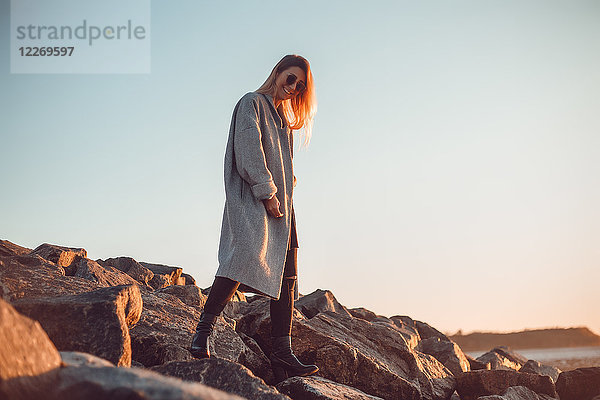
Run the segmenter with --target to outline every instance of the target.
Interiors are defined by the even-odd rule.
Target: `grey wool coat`
[[[218,255],[219,266],[216,275],[234,280],[274,299],[279,299],[290,232],[293,209],[292,198],[295,179],[293,172],[293,140],[292,131],[277,111],[271,96],[249,91],[235,105],[230,127],[224,162],[224,178],[226,198],[223,216]],[[274,194],[278,197],[283,217],[277,218],[268,214],[261,200],[270,198]]]

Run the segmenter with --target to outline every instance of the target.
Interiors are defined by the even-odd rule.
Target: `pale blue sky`
[[[298,221],[300,292],[329,289],[348,307],[363,306],[383,315],[408,315],[446,331],[496,330],[585,325],[600,333],[600,318],[594,307],[600,302],[600,119],[600,3],[593,1],[394,1],[382,2],[189,1],[151,2],[151,74],[9,74],[9,1],[1,0],[0,85],[2,168],[0,237],[32,248],[44,242],[86,248],[91,259],[128,255],[142,261],[181,266],[203,286],[211,285],[217,266],[217,250],[224,199],[223,158],[232,109],[242,94],[257,89],[283,54],[298,53],[311,60],[319,104],[310,147],[295,152],[295,208]]]

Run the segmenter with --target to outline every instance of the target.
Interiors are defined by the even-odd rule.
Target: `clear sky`
[[[412,1],[152,1],[151,12],[151,74],[10,74],[9,1],[0,0],[0,131],[1,137],[0,238],[33,248],[45,242],[87,249],[90,259],[127,256],[143,261],[181,266],[203,287],[210,285],[217,267],[217,251],[224,200],[223,159],[232,110],[240,96],[259,87],[277,61],[287,53],[301,54],[311,61],[319,104],[310,147],[295,152],[295,205],[299,243],[300,293],[329,288],[346,307],[365,307],[383,315],[409,315],[447,332],[481,330],[507,331],[528,328],[586,326],[600,334],[600,206],[600,3],[594,0]]]

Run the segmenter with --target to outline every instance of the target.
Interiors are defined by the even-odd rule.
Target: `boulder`
[[[71,276],[75,274],[76,268],[73,264],[77,256],[87,258],[87,251],[82,248],[73,248],[44,243],[34,249],[30,254],[36,254],[64,269],[65,270],[65,274]]]
[[[369,322],[376,323],[386,325],[394,329],[398,329],[397,325],[395,324],[394,323],[391,319],[384,316],[377,316],[376,318]]]
[[[239,331],[235,331],[246,345],[252,352],[244,352],[238,361],[244,365],[252,365],[252,372],[257,376],[262,378],[266,382],[273,385],[275,382],[274,376],[271,368],[270,361],[258,344],[253,338]],[[246,359],[249,355],[251,359],[247,360]]]
[[[550,376],[555,383],[557,381],[558,377],[561,372],[561,370],[553,366],[541,364],[540,362],[533,360],[529,360],[518,370],[521,372],[536,373],[534,374],[545,375]]]
[[[150,282],[149,281],[149,285],[153,288],[158,290],[159,289],[167,287],[173,284],[173,281],[168,276],[159,274],[154,274],[154,276]]]
[[[250,303],[256,300],[259,300],[265,298],[263,297],[265,296],[256,294],[248,293],[244,293],[246,300],[247,303]],[[299,294],[300,299],[302,297],[304,296],[301,294]]]
[[[450,341],[450,339],[445,335],[433,327],[426,323],[421,321],[415,320],[415,325],[418,332],[422,340],[434,337],[438,338],[443,341]]]
[[[20,298],[46,297],[80,293],[93,290],[99,287],[97,283],[77,277],[65,276],[64,269],[36,254],[29,255],[0,256],[0,292],[0,296],[4,299],[11,302]]]
[[[509,348],[510,347],[504,346],[499,346],[497,347],[496,347],[492,350],[516,364],[519,364],[524,365],[528,360],[527,358]]]
[[[202,384],[250,399],[257,400],[289,400],[289,397],[281,394],[272,387],[266,384],[262,379],[258,378],[247,368],[242,365],[218,357],[212,356],[208,359],[204,359],[189,361],[181,361],[171,362],[158,366],[152,367],[151,370],[165,375],[179,378],[188,381],[193,381],[202,383]]]
[[[475,359],[468,355],[465,355],[470,366],[470,370],[490,370],[491,366],[490,362],[485,362],[479,361]]]
[[[84,365],[69,366],[59,369],[55,384],[46,388],[44,400],[180,400],[184,399],[211,400],[241,400],[241,397],[226,393],[199,383],[186,382],[179,379],[165,376],[153,371],[136,368],[119,368],[106,366]]]
[[[113,267],[127,274],[140,283],[141,283],[147,286],[154,276],[154,273],[149,269],[143,266],[131,257],[121,256],[123,257],[109,258],[105,260],[100,259],[96,260],[97,263],[105,267]]]
[[[308,321],[300,321],[296,326],[295,332],[297,353],[309,362],[319,365],[323,377],[354,387],[372,395],[387,398],[400,394],[403,399],[446,399],[454,390],[455,382],[451,372],[431,356],[412,350],[403,337],[394,330],[387,327],[353,318],[345,318],[336,313],[326,312]]]
[[[417,349],[423,353],[428,354],[434,357],[450,370],[455,376],[470,369],[470,365],[464,354],[458,345],[452,341],[443,341],[438,337],[430,337],[419,342]]]
[[[176,285],[174,286],[168,286],[158,290],[159,292],[163,293],[167,293],[172,295],[180,299],[184,303],[189,306],[203,308],[207,298],[207,295],[203,294],[201,290],[197,286],[193,285]]]
[[[561,372],[556,382],[556,388],[561,400],[590,400],[599,395],[600,395],[600,367],[588,367],[586,368],[579,368],[574,370]]]
[[[304,314],[309,319],[320,313],[320,312],[329,311],[335,312],[347,316],[351,316],[347,309],[337,301],[332,292],[328,290],[317,289],[313,292],[304,296],[295,302],[295,308]]]
[[[138,285],[129,285],[103,288],[81,294],[57,297],[22,299],[15,301],[13,306],[21,313],[40,322],[42,326],[57,348],[62,351],[76,351],[88,353],[104,358],[119,366],[130,366],[132,357],[129,327],[133,325],[139,320],[142,310],[142,301]]]
[[[148,284],[155,289],[159,289],[167,286],[174,285],[178,283],[182,273],[182,268],[178,267],[174,267],[161,264],[157,264],[144,262],[140,262],[140,264],[152,271],[154,275],[153,279]]]
[[[196,281],[194,277],[186,273],[182,273],[180,277],[184,278],[185,285],[196,285]]]
[[[510,386],[523,386],[539,394],[544,394],[553,397],[557,397],[557,395],[553,381],[549,376],[545,376],[509,370],[478,370],[463,373],[457,376],[457,391],[461,400],[477,400],[480,396],[497,395],[502,395]]]
[[[0,256],[4,256],[25,255],[31,253],[31,249],[20,246],[7,240],[0,240]]]
[[[538,394],[531,390],[523,386],[514,386],[507,388],[503,395],[498,395],[482,396],[477,399],[479,400],[555,400],[554,398],[548,395],[544,394]]]
[[[492,370],[496,369],[513,370],[517,371],[527,362],[526,358],[504,346],[499,346],[480,356],[476,360],[485,364],[489,363]]]
[[[366,321],[370,322],[377,318],[377,314],[365,308],[359,307],[361,308],[355,308],[347,310],[349,311],[349,312],[353,317],[362,319]]]
[[[195,321],[201,316],[198,308],[186,305],[177,297],[169,293],[141,288],[141,293],[144,305],[139,322],[130,331],[132,339],[133,359],[146,367],[150,367],[172,361],[189,360],[193,358],[188,350],[195,327]],[[224,323],[219,320],[216,331],[220,331],[218,326]]]
[[[406,329],[410,329],[415,331],[419,336],[420,340],[429,338],[433,337],[437,337],[443,341],[451,341],[448,337],[436,329],[432,327],[428,324],[411,318],[407,316],[394,316],[390,318],[399,326],[401,326]]]
[[[60,355],[62,359],[62,366],[70,366],[74,367],[79,366],[114,367],[115,365],[109,361],[104,359],[87,353],[77,352],[61,351]]]
[[[9,303],[0,299],[0,398],[13,399],[41,398],[41,393],[37,389],[53,381],[51,372],[61,365],[61,356],[38,322],[19,314]]]
[[[416,349],[416,348],[421,340],[421,338],[415,325],[413,320],[408,317],[398,316],[394,316],[389,319],[393,323],[412,349]]]
[[[415,321],[411,318],[409,316],[395,315],[390,318],[393,322],[399,326],[403,326],[412,329],[418,334],[418,330],[417,330]]]
[[[391,319],[383,316],[378,316],[372,320],[371,323],[381,325],[383,325],[396,331],[405,339],[408,345],[411,349],[416,350],[418,345],[420,341],[420,337],[418,333],[414,329],[404,326],[399,325]]]
[[[277,385],[277,389],[282,393],[287,395],[293,399],[312,400],[337,400],[341,399],[348,400],[384,400],[380,397],[372,396],[352,387],[345,385],[317,376],[312,376],[308,377],[295,377],[289,378]]]
[[[137,281],[127,274],[113,267],[109,266],[104,267],[96,262],[87,258],[77,256],[73,263],[75,266],[75,271],[74,276],[95,282],[100,286],[104,287],[131,284],[137,284]]]
[[[299,359],[306,363],[313,363],[319,366],[322,377],[356,388],[370,395],[385,398],[420,399],[447,399],[454,390],[454,378],[449,370],[431,356],[412,350],[403,337],[396,330],[380,324],[373,324],[361,319],[346,316],[330,311],[320,313],[309,319],[295,309],[292,333],[292,346]],[[245,309],[238,321],[236,329],[245,333],[254,338],[266,354],[270,354],[270,326],[269,303],[267,299],[261,299],[245,305]]]

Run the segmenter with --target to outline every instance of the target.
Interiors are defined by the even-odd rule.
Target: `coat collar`
[[[286,123],[279,113],[274,104],[273,97],[269,94],[260,93],[268,100],[268,104],[269,103],[273,113],[274,113],[276,120],[278,119],[279,123],[279,128],[283,129],[284,128],[286,127]]]

